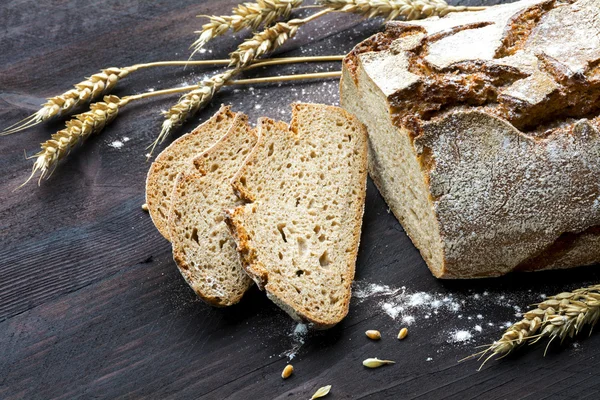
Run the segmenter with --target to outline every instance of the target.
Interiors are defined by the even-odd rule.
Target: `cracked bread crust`
[[[358,45],[345,59],[341,88],[341,104],[360,118],[369,130],[369,171],[379,189],[436,276],[450,278],[498,276],[514,270],[541,270],[592,264],[599,262],[600,224],[600,68],[600,0],[581,0],[567,3],[539,0],[527,0],[471,13],[463,13],[413,22],[390,22],[387,30]],[[399,153],[408,167],[397,167]],[[419,222],[428,226],[427,230],[419,229]]]

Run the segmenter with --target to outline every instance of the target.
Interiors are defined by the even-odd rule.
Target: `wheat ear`
[[[484,9],[485,7],[452,6],[441,0],[319,0],[318,3],[323,6],[331,8],[337,11],[359,14],[369,18],[380,16],[384,17],[388,20],[393,20],[402,15],[407,20],[412,20],[425,18],[431,16],[443,16],[452,12],[475,11]]]
[[[120,109],[128,103],[131,99],[110,95],[104,97],[103,101],[94,103],[90,105],[90,111],[77,115],[72,119],[66,122],[66,128],[52,135],[51,139],[41,144],[42,150],[34,156],[36,158],[31,175],[23,185],[30,181],[37,171],[40,171],[40,180],[49,176],[58,164],[61,159],[67,156],[74,147],[88,138],[91,134],[99,132],[116,117]]]
[[[85,80],[74,85],[74,88],[60,95],[48,99],[37,112],[21,121],[5,129],[0,135],[8,135],[28,128],[50,119],[70,113],[79,105],[90,101],[97,98],[111,90],[117,83],[121,79],[137,68],[136,66],[122,68],[109,68],[103,69],[100,73],[94,74]]]
[[[278,19],[287,19],[293,9],[297,8],[302,4],[302,0],[259,0],[255,3],[245,3],[240,5],[233,9],[233,15],[225,16],[200,16],[209,18],[209,22],[203,25],[201,30],[196,32],[201,36],[191,45],[194,49],[192,55],[198,51],[208,42],[214,38],[224,34],[230,30],[236,32],[244,28],[249,28],[255,31],[260,25],[268,26]]]
[[[189,91],[190,87],[176,88],[144,93],[120,98],[118,96],[110,95],[105,96],[101,102],[91,103],[89,111],[76,115],[66,122],[66,128],[52,135],[50,139],[41,144],[41,151],[32,157],[37,159],[34,163],[31,175],[19,188],[29,182],[38,171],[40,172],[39,181],[50,176],[60,161],[70,153],[73,148],[82,143],[90,136],[103,130],[105,126],[114,120],[122,107],[134,100],[157,96]]]
[[[166,118],[162,125],[161,130],[155,141],[150,146],[149,156],[151,156],[156,146],[167,138],[173,130],[180,126],[190,117],[194,115],[201,109],[208,105],[216,93],[232,78],[252,65],[261,56],[279,47],[296,34],[298,27],[332,11],[331,9],[326,9],[303,19],[295,19],[285,23],[281,22],[255,35],[238,46],[237,50],[230,54],[230,64],[232,68],[203,81],[199,84],[198,88],[181,97],[178,102],[163,114]]]
[[[500,338],[483,351],[472,356],[484,357],[487,353],[489,355],[482,364],[482,366],[491,358],[495,356],[506,356],[521,345],[527,343],[534,344],[546,336],[550,339],[548,345],[557,338],[562,342],[567,337],[571,338],[578,334],[584,326],[589,325],[591,330],[600,318],[600,285],[594,285],[589,287],[577,289],[571,292],[564,292],[551,297],[536,305],[538,307],[525,313],[522,320],[509,327]]]
[[[230,79],[240,71],[234,68],[213,76],[210,78],[202,81],[197,88],[182,96],[177,103],[168,110],[162,113],[166,118],[162,125],[161,131],[155,141],[150,145],[151,149],[148,156],[150,156],[158,144],[163,142],[168,137],[172,130],[180,126],[191,116],[210,103],[216,92]]]

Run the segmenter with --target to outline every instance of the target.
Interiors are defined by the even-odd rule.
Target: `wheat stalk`
[[[219,59],[215,60],[183,61],[161,61],[141,64],[120,68],[108,68],[75,85],[75,88],[60,95],[49,98],[36,113],[4,129],[0,134],[2,136],[18,132],[54,118],[69,114],[78,106],[96,99],[114,88],[119,81],[130,73],[143,68],[170,66],[205,65],[227,65],[232,61],[229,59]],[[340,61],[344,56],[334,56],[292,57],[276,58],[253,64],[248,69],[265,66],[303,62]]]
[[[495,356],[506,356],[521,345],[526,343],[533,344],[545,337],[550,338],[546,350],[552,341],[558,338],[562,342],[567,337],[571,338],[578,334],[584,326],[589,325],[591,330],[600,318],[600,284],[578,289],[571,292],[564,292],[551,297],[536,305],[538,307],[525,313],[522,320],[509,327],[500,338],[483,351],[467,358],[478,356],[482,357],[490,353],[482,364],[480,368],[491,358]]]
[[[209,41],[216,37],[224,34],[230,30],[236,32],[244,28],[250,28],[255,31],[260,25],[268,26],[276,20],[282,18],[287,20],[292,10],[298,7],[302,4],[302,0],[259,0],[255,3],[244,3],[233,9],[233,15],[225,16],[201,16],[209,18],[209,22],[203,25],[201,30],[194,33],[200,34],[198,39],[191,45],[194,49],[192,55],[198,51]]]
[[[452,12],[477,11],[486,8],[484,7],[451,6],[442,0],[319,0],[318,3],[323,6],[342,12],[354,13],[370,18],[382,16],[387,20],[393,20],[402,15],[407,20],[421,19],[432,16],[443,16]]]
[[[31,158],[36,158],[31,175],[20,187],[30,181],[36,172],[40,171],[39,181],[50,176],[60,161],[68,155],[73,148],[80,144],[93,134],[98,133],[109,123],[115,119],[120,109],[132,101],[150,97],[185,92],[194,93],[199,85],[192,85],[183,87],[173,88],[139,94],[122,98],[112,95],[104,97],[103,101],[91,104],[90,111],[75,116],[70,120],[66,122],[66,128],[52,135],[51,139],[41,144],[41,150]],[[223,84],[232,85],[237,85],[301,80],[306,79],[318,79],[336,77],[341,76],[341,71],[332,72],[305,74],[287,75],[252,79],[230,80]]]
[[[230,64],[233,68],[201,82],[196,89],[181,97],[178,102],[163,114],[166,118],[162,125],[161,130],[155,141],[150,145],[151,149],[147,156],[151,156],[156,146],[161,143],[171,134],[172,130],[180,126],[190,117],[194,115],[201,109],[208,105],[214,96],[228,81],[241,72],[247,69],[261,56],[279,47],[295,34],[298,27],[333,10],[326,9],[303,19],[295,19],[285,23],[281,22],[255,35],[238,46],[237,50],[230,54]]]

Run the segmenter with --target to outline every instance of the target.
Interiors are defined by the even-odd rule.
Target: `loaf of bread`
[[[241,198],[251,203],[227,212],[226,221],[237,244],[245,270],[274,302],[296,319],[312,323],[317,328],[328,328],[336,324],[347,314],[361,229],[366,187],[367,166],[366,131],[357,119],[338,107],[310,104],[294,104],[291,125],[264,118],[258,123],[259,141],[245,164],[234,179],[233,184]]]
[[[235,244],[230,235],[224,221],[223,210],[243,204],[233,192],[231,181],[256,143],[256,136],[247,123],[247,116],[238,112],[227,134],[214,145],[193,160],[198,172],[183,172],[178,175],[171,196],[171,204],[168,223],[173,252],[173,257],[183,277],[201,299],[214,306],[228,306],[239,302],[243,295],[253,283],[244,271],[240,263]]]
[[[381,193],[436,277],[467,278],[497,276],[513,271],[564,268],[598,263],[600,259],[600,35],[600,0],[561,2],[542,0],[525,0],[515,3],[491,7],[483,11],[459,13],[421,21],[389,23],[384,31],[360,43],[344,60],[341,87],[341,104],[366,124],[369,134],[369,172]]]
[[[231,112],[229,106],[222,106],[216,114],[204,123],[197,127],[194,131],[182,136],[173,142],[158,155],[149,170],[146,182],[146,201],[150,215],[155,226],[164,237],[169,240],[168,218],[170,207],[170,199],[176,177],[180,172],[194,172],[193,159],[211,146],[219,139],[225,135],[233,123],[235,113]]]

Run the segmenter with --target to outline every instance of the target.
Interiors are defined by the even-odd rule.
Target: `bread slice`
[[[389,23],[385,30],[359,44],[344,60],[340,92],[341,103],[367,126],[369,133],[369,172],[375,184],[437,278],[470,278],[499,276],[513,271],[563,268],[600,263],[600,113],[599,46],[590,46],[590,39],[600,37],[600,25],[596,16],[600,0],[578,0],[570,2],[526,0],[487,8],[482,11],[454,14],[441,18]]]
[[[181,137],[173,142],[158,155],[149,170],[146,182],[146,201],[151,218],[157,229],[166,239],[170,241],[169,230],[167,224],[170,206],[170,197],[176,177],[179,173],[193,171],[193,158],[207,149],[228,132],[233,122],[235,115],[228,106],[222,106],[218,112],[207,121],[199,126],[193,131]]]
[[[247,116],[238,112],[228,133],[213,146],[193,161],[200,171],[195,173],[181,172],[177,178],[171,197],[171,208],[168,223],[174,259],[182,275],[187,282],[204,301],[215,306],[227,306],[237,303],[253,282],[243,270],[235,246],[223,219],[223,210],[242,204],[235,194],[230,182],[256,143],[256,135],[247,124]]]
[[[242,199],[253,202],[227,212],[226,221],[237,244],[245,270],[275,303],[296,319],[312,323],[319,329],[332,327],[347,315],[364,208],[367,170],[366,159],[366,130],[359,121],[341,108],[314,104],[294,104],[291,125],[266,119],[259,120],[259,141],[248,160],[232,183]]]

